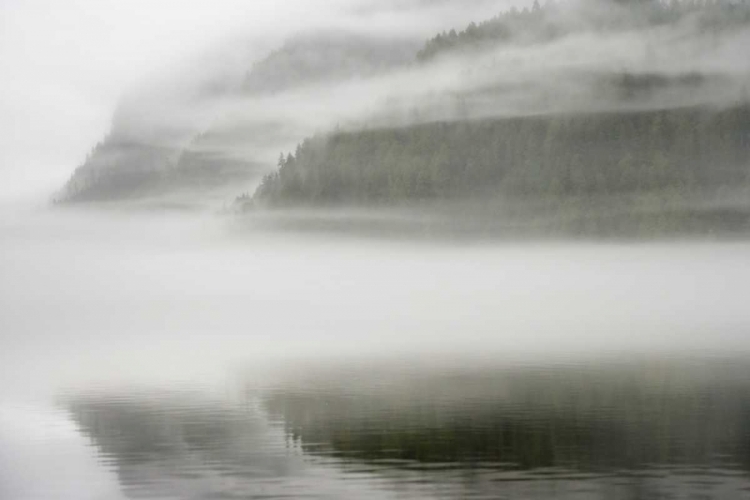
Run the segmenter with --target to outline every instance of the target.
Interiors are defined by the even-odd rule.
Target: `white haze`
[[[241,231],[232,221],[210,216],[119,212],[87,213],[71,212],[3,216],[0,255],[0,376],[3,393],[21,395],[87,384],[122,382],[161,383],[174,379],[205,383],[232,370],[271,363],[284,370],[303,358],[422,357],[489,356],[499,360],[541,363],[590,356],[731,354],[749,351],[750,314],[743,291],[750,277],[746,243],[703,244],[439,244]]]
[[[328,28],[418,39],[487,18],[511,4],[496,1],[342,0],[0,0],[0,451],[0,498],[121,498],[114,467],[85,441],[66,415],[49,409],[60,393],[136,385],[231,390],[232,374],[293,370],[305,361],[384,359],[460,361],[464,360],[543,364],[589,358],[618,360],[627,356],[739,356],[750,353],[750,312],[745,291],[750,278],[747,242],[617,244],[528,242],[487,244],[366,238],[265,231],[232,218],[206,214],[101,207],[82,210],[43,205],[115,122],[158,144],[179,146],[204,129],[249,130],[282,124],[259,139],[228,133],[218,141],[195,145],[240,158],[271,160],[310,133],[371,123],[402,124],[469,113],[475,116],[509,116],[533,112],[596,109],[615,105],[605,97],[590,99],[588,75],[607,69],[677,75],[692,71],[723,76],[719,87],[630,104],[644,108],[699,102],[727,103],[736,98],[750,63],[738,46],[747,46],[747,33],[715,40],[702,53],[689,25],[651,32],[661,49],[653,60],[643,57],[646,41],[638,34],[582,34],[541,46],[485,53],[468,60],[446,59],[377,76],[302,87],[267,96],[195,98],[201,85],[236,86],[251,66],[297,32]],[[480,90],[499,84],[507,90],[488,107]],[[458,106],[449,96],[471,91],[480,96]]]
[[[266,97],[240,97],[221,100],[203,109],[199,115],[204,122],[211,122],[207,117],[221,117],[219,121],[226,127],[236,124],[281,122],[288,131],[286,143],[272,143],[266,151],[254,149],[243,152],[249,158],[261,157],[271,164],[281,147],[291,150],[296,142],[308,135],[338,127],[397,126],[427,121],[474,117],[509,117],[548,113],[605,111],[629,109],[663,109],[696,105],[724,106],[746,98],[750,61],[737,48],[750,45],[750,32],[735,33],[709,43],[686,26],[653,30],[646,39],[641,32],[626,32],[607,35],[588,33],[569,36],[552,43],[492,50],[474,57],[444,58],[427,65],[411,67],[367,79],[350,80],[336,84],[326,83],[305,87]],[[717,79],[697,88],[671,88],[640,99],[624,102],[615,100],[613,95],[597,91],[598,78],[618,72],[676,77],[696,73]],[[656,54],[646,57],[648,47],[657,46]],[[225,153],[237,155],[239,151],[228,148]],[[237,147],[247,146],[247,141],[238,141]],[[191,120],[182,113],[179,120]]]
[[[393,125],[459,117],[518,116],[538,113],[661,108],[700,104],[723,105],[747,98],[750,61],[741,49],[750,43],[748,30],[719,36],[700,33],[689,16],[679,25],[632,32],[604,33],[584,30],[546,44],[517,45],[468,57],[439,59],[427,65],[413,65],[379,75],[304,86],[269,95],[244,95],[233,91],[253,65],[293,36],[316,31],[344,30],[383,39],[404,38],[419,42],[446,28],[461,28],[472,20],[481,22],[512,4],[476,0],[472,2],[423,2],[408,0],[379,3],[362,0],[326,2],[241,2],[232,0],[179,2],[128,2],[126,7],[116,3],[79,1],[70,3],[12,2],[1,4],[3,28],[0,32],[0,61],[10,77],[0,80],[0,199],[33,194],[39,200],[47,200],[110,128],[160,146],[205,148],[220,154],[273,166],[279,151],[290,151],[306,136],[338,127]],[[601,89],[601,76],[623,72],[674,77],[695,74],[708,77],[701,85],[671,88],[622,103]],[[249,130],[245,133],[224,134],[219,141],[190,144],[195,134],[211,130]],[[579,24],[592,13],[591,4],[584,2],[567,10],[570,24]],[[199,89],[218,85],[226,90],[207,99]],[[236,187],[235,194],[254,189],[252,185]],[[251,130],[260,128],[266,131],[262,137]]]
[[[437,31],[489,16],[504,3],[475,0],[460,3],[436,1],[398,0],[383,3],[366,0],[293,0],[280,3],[272,0],[135,0],[124,2],[113,0],[74,0],[63,2],[47,0],[5,0],[0,3],[0,103],[0,200],[27,198],[46,200],[85,158],[91,147],[107,133],[114,111],[125,95],[163,85],[180,92],[184,83],[208,74],[236,78],[292,34],[307,30],[348,27],[394,33],[412,33],[424,38]]]
[[[5,203],[0,221],[0,367],[24,391],[29,366],[40,384],[85,376],[154,376],[259,358],[351,354],[492,352],[515,357],[611,351],[748,349],[743,337],[750,321],[742,290],[749,277],[745,244],[637,246],[592,245],[467,247],[255,234],[242,239],[226,219],[194,214],[34,212]],[[7,2],[1,3],[0,56],[8,77],[1,79],[0,198],[16,199],[30,192],[42,200],[108,131],[112,113],[127,95],[116,118],[148,137],[146,130],[185,127],[190,134],[213,126],[226,129],[283,124],[270,140],[229,134],[220,145],[221,152],[238,157],[269,160],[310,133],[365,123],[402,123],[454,116],[459,111],[479,116],[519,115],[532,112],[601,109],[618,104],[587,92],[587,75],[614,70],[675,75],[693,72],[723,76],[727,86],[628,104],[644,108],[700,102],[726,103],[738,98],[750,61],[735,49],[747,42],[747,31],[704,44],[689,24],[642,33],[580,34],[545,44],[490,51],[468,59],[446,58],[376,76],[301,87],[267,96],[194,99],[197,86],[215,79],[237,84],[250,66],[296,32],[326,28],[365,31],[374,36],[426,37],[438,30],[486,18],[504,7],[494,2],[345,1],[325,2],[250,2],[227,0],[180,2]],[[461,111],[448,96],[480,91],[498,84],[508,89],[487,103],[469,98]],[[659,49],[645,58],[648,42]]]
[[[257,11],[265,26],[269,19],[280,20],[269,30],[252,31],[252,43],[238,35],[197,58],[184,58],[182,65],[161,67],[130,90],[127,99],[122,100],[113,124],[117,133],[136,137],[141,142],[176,148],[199,148],[237,159],[259,161],[272,168],[280,151],[291,151],[305,136],[339,127],[402,125],[418,122],[473,117],[522,116],[543,113],[658,109],[697,105],[723,106],[748,98],[750,62],[741,49],[750,43],[750,32],[744,29],[719,35],[701,32],[689,15],[680,24],[642,30],[607,33],[583,29],[549,43],[511,45],[470,56],[444,57],[423,65],[410,65],[377,75],[304,85],[267,95],[228,92],[200,98],[199,87],[217,80],[229,88],[238,87],[252,60],[258,60],[295,33],[319,30],[345,30],[378,38],[422,40],[444,27],[463,27],[468,20],[482,20],[508,6],[479,1],[457,10],[455,2],[394,2],[377,6],[363,2],[339,2],[318,6],[290,4],[284,11]],[[612,75],[625,74],[678,78],[696,74],[706,78],[698,84],[668,86],[628,100],[619,99],[615,90],[604,85]],[[583,2],[566,10],[570,25],[584,25],[595,13],[590,3]],[[223,131],[218,140],[190,143],[196,134],[207,131]],[[254,182],[237,187],[227,197],[254,189]]]

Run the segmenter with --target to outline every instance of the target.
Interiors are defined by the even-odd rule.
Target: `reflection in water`
[[[266,424],[256,409],[249,405],[236,405],[187,393],[165,393],[111,395],[99,394],[69,400],[67,404],[72,417],[84,434],[92,438],[104,460],[114,467],[126,492],[133,497],[149,497],[156,494],[181,498],[195,497],[199,498],[210,497],[218,493],[243,495],[256,494],[264,490],[263,480],[273,482],[296,473],[302,466],[300,451],[286,448],[283,435]]]
[[[704,244],[425,244],[407,241],[343,239],[257,232],[240,236],[212,220],[169,215],[120,216],[71,212],[7,221],[0,251],[0,435],[0,499],[59,498],[56,487],[61,483],[78,498],[96,498],[95,491],[118,490],[133,498],[309,497],[326,498],[610,498],[707,497],[735,499],[750,490],[748,449],[750,365],[744,361],[605,364],[606,353],[646,353],[671,359],[705,351],[747,353],[750,313],[744,291],[750,278],[747,242]],[[78,470],[73,481],[68,467],[51,471],[44,454],[51,443],[45,426],[33,424],[34,410],[14,412],[14,401],[46,402],[63,393],[63,414],[73,422],[54,460]],[[38,445],[14,437],[18,421],[32,429]],[[236,389],[236,367],[251,367],[257,373]],[[300,365],[299,358],[353,363],[353,369],[330,361],[325,368]],[[377,357],[403,357],[399,364],[364,362]],[[41,482],[50,494],[22,495]],[[596,365],[572,362],[583,357],[601,361]],[[116,389],[137,386],[164,390]]]
[[[195,394],[158,392],[146,393],[135,392],[116,396],[111,393],[90,394],[73,398],[66,398],[65,405],[83,434],[91,439],[98,449],[102,464],[115,470],[125,493],[132,498],[300,498],[310,496],[324,498],[381,498],[388,495],[370,475],[345,474],[337,461],[305,458],[300,448],[285,436],[283,429],[267,421],[252,397],[241,403],[224,401]]]
[[[750,365],[743,360],[664,362],[652,361],[638,363],[502,368],[475,365],[471,368],[409,368],[381,363],[364,368],[311,368],[266,387],[250,386],[236,402],[185,393],[90,394],[67,398],[65,403],[78,427],[97,445],[103,461],[113,464],[127,493],[134,497],[173,496],[197,498],[296,497],[399,496],[436,498],[744,498],[750,489]]]

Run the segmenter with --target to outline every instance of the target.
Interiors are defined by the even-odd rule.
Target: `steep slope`
[[[545,2],[543,8],[537,0],[530,6],[519,10],[514,7],[488,20],[478,23],[472,23],[463,30],[440,33],[425,43],[418,53],[419,60],[425,61],[438,57],[496,47],[500,44],[508,46],[547,43],[575,34],[589,33],[608,34],[631,31],[644,31],[679,25],[692,26],[703,32],[724,32],[746,28],[750,22],[750,9],[746,2],[663,2],[655,0],[631,1],[586,0],[568,5]]]
[[[343,31],[331,31],[301,35],[290,39],[280,48],[264,59],[254,64],[243,84],[244,91],[254,94],[279,92],[303,85],[317,84],[359,77],[368,77],[412,62],[418,46],[413,40],[402,38],[386,39],[372,35]]]
[[[408,40],[391,40],[350,32],[325,32],[296,37],[254,65],[238,88],[232,91],[214,81],[208,91],[199,91],[178,103],[152,121],[150,107],[137,99],[122,104],[118,113],[134,120],[115,119],[112,129],[105,139],[94,148],[84,164],[77,168],[59,196],[60,202],[115,200],[169,194],[189,189],[194,200],[225,186],[251,184],[260,176],[260,163],[268,157],[268,147],[277,150],[300,138],[295,131],[285,130],[277,120],[241,108],[247,105],[264,106],[263,99],[273,99],[279,94],[312,85],[343,81],[353,78],[369,76],[412,60],[418,45]],[[149,96],[151,102],[159,98]]]
[[[259,207],[420,204],[472,200],[491,223],[526,224],[532,219],[546,230],[591,225],[617,234],[619,228],[637,232],[671,229],[748,231],[750,222],[750,64],[736,56],[750,38],[750,4],[666,4],[648,3],[587,10],[588,17],[576,15],[575,7],[552,6],[519,12],[514,10],[458,34],[441,35],[427,43],[419,55],[423,66],[455,74],[454,83],[413,102],[412,119],[396,126],[384,122],[375,129],[363,127],[311,137],[279,162],[279,170],[266,176],[254,195],[238,199],[244,209]],[[606,35],[591,32],[611,27]],[[600,27],[590,19],[606,20]]]
[[[722,110],[702,109],[539,117],[428,124],[401,129],[388,129],[334,134],[304,141],[295,153],[282,161],[279,171],[266,177],[256,194],[256,201],[271,204],[394,201],[491,194],[565,195],[595,193],[623,193],[673,187],[685,190],[703,187],[734,186],[750,181],[750,103]]]

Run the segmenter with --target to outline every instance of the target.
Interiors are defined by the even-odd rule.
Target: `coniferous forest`
[[[371,203],[481,195],[556,195],[625,194],[670,188],[686,194],[694,190],[740,185],[750,180],[750,106],[744,104],[721,110],[697,109],[609,114],[538,117],[429,124],[404,128],[342,133],[308,139],[300,145],[295,154],[280,158],[278,171],[266,177],[255,195],[257,201],[271,204],[351,202]]]
[[[240,211],[275,208],[355,206],[390,207],[470,202],[481,205],[484,219],[521,215],[532,206],[546,231],[561,226],[607,228],[615,234],[626,228],[635,232],[709,228],[743,230],[748,226],[750,175],[750,78],[739,64],[712,68],[710,61],[694,66],[668,66],[671,55],[689,53],[694,57],[735,57],[750,21],[749,2],[590,2],[579,5],[549,2],[509,10],[459,31],[445,31],[423,42],[421,49],[404,40],[387,41],[344,33],[301,37],[253,66],[238,87],[242,99],[275,99],[285,91],[301,93],[314,88],[354,85],[366,78],[387,79],[402,71],[412,75],[415,88],[429,83],[429,75],[453,74],[464,82],[456,88],[397,97],[375,105],[373,112],[348,121],[343,126],[317,128],[292,151],[281,154],[274,169],[266,175],[273,145],[297,143],[293,114],[280,118],[224,119],[194,136],[182,131],[183,147],[113,131],[69,181],[61,201],[91,201],[147,195],[175,189],[191,189],[196,195],[220,185],[244,193],[234,201]],[[592,37],[606,44],[609,37],[623,37],[608,50],[625,50],[632,44],[634,67],[608,68],[600,61],[585,67],[589,42],[575,46],[576,37]],[[524,57],[570,57],[561,70],[545,59],[539,67],[550,75],[542,79],[524,69]],[[157,132],[170,137],[175,134],[173,126]],[[562,53],[544,51],[570,43]],[[328,94],[310,94],[313,101]],[[572,70],[580,59],[582,70]]]
[[[399,126],[364,126],[315,135],[301,142],[294,152],[280,155],[277,170],[265,176],[253,196],[246,194],[237,199],[242,208],[352,205],[356,206],[425,205],[439,201],[475,200],[493,218],[507,216],[509,201],[522,213],[519,203],[542,205],[552,218],[545,230],[561,225],[560,214],[569,214],[568,223],[582,213],[614,211],[629,221],[619,221],[637,232],[717,227],[719,219],[732,230],[747,226],[746,206],[725,210],[720,201],[738,197],[745,199],[750,187],[750,105],[746,90],[723,104],[708,103],[658,108],[623,106],[619,109],[531,113],[527,116],[489,117],[462,115]],[[457,57],[505,44],[515,47],[547,41],[567,35],[572,30],[631,30],[667,26],[690,19],[703,32],[727,33],[750,22],[750,9],[747,4],[684,2],[619,3],[616,10],[589,11],[589,17],[574,25],[561,23],[565,6],[550,4],[520,11],[514,9],[482,23],[469,25],[464,31],[443,33],[427,41],[416,57],[421,64],[439,57]],[[620,72],[602,76],[599,88],[606,87],[615,102],[626,103],[671,87],[690,91],[702,85],[711,75],[685,74],[669,77],[657,74]],[[617,223],[610,219],[593,222],[595,232]],[[651,215],[633,217],[634,214],[661,212],[656,223]],[[488,209],[492,202],[503,208]]]

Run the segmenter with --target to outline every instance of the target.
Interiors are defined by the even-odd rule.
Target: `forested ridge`
[[[253,195],[246,194],[237,199],[241,208],[356,205],[365,206],[408,205],[461,200],[543,201],[553,213],[571,200],[585,211],[594,209],[588,200],[597,200],[596,211],[607,204],[606,199],[625,201],[617,207],[625,212],[682,210],[675,225],[713,225],[717,219],[732,220],[733,229],[748,227],[747,206],[738,214],[684,212],[694,201],[721,198],[726,189],[745,197],[750,186],[750,104],[747,87],[738,86],[721,102],[711,102],[711,89],[720,94],[717,75],[701,72],[604,71],[594,76],[589,109],[534,112],[488,117],[461,115],[411,125],[375,128],[371,125],[318,134],[301,142],[293,153],[280,155],[277,169],[265,177]],[[509,43],[544,43],[575,30],[639,30],[656,26],[684,24],[697,36],[696,43],[713,43],[702,34],[738,31],[750,24],[750,4],[722,2],[633,2],[609,4],[609,8],[586,10],[588,16],[566,17],[566,7],[552,3],[520,11],[513,9],[483,23],[470,25],[464,31],[443,33],[426,42],[417,59],[423,64],[442,54],[460,55]],[[656,106],[669,94],[703,95],[692,104]],[[503,100],[502,89],[487,98]],[[594,105],[611,100],[611,107]]]
[[[281,154],[275,171],[264,177],[254,194],[246,193],[237,199],[240,208],[265,207],[328,206],[346,204],[379,206],[466,199],[580,200],[610,196],[631,197],[640,208],[643,194],[677,200],[726,188],[743,189],[750,185],[750,77],[746,73],[708,66],[663,67],[674,54],[721,55],[722,43],[734,51],[750,25],[750,2],[692,1],[594,1],[575,4],[534,2],[529,8],[509,10],[459,31],[443,32],[426,41],[421,50],[404,40],[385,41],[348,33],[319,34],[294,39],[253,66],[241,85],[246,97],[273,94],[281,89],[376,74],[384,77],[388,68],[413,71],[414,87],[428,86],[433,71],[447,72],[462,85],[400,96],[396,88],[393,111],[386,100],[373,105],[373,113],[347,123],[346,127],[304,138],[294,152]],[[111,133],[74,173],[60,198],[69,202],[119,198],[188,186],[200,190],[223,184],[240,190],[259,176],[259,166],[280,143],[286,147],[305,135],[284,136],[291,127],[281,119],[277,122],[261,121],[244,130],[238,123],[207,130],[178,147],[162,145],[162,141]],[[631,67],[597,63],[571,71],[549,68],[545,58],[537,69],[543,74],[506,79],[526,53],[504,57],[505,46],[535,47],[534,58],[552,57],[560,53],[536,50],[568,35],[597,33],[593,40],[605,40],[604,34],[627,32],[634,37],[619,40],[614,50],[629,50],[639,37],[647,40],[633,49],[638,63]],[[644,36],[666,26],[671,30],[667,38]],[[565,50],[588,51],[591,40]],[[668,43],[687,39],[691,42],[677,49]],[[496,49],[487,57],[478,57],[486,49]]]
[[[411,62],[417,45],[407,39],[395,38],[384,40],[358,33],[330,31],[309,34],[290,39],[280,48],[254,64],[242,82],[242,90],[249,94],[272,93],[302,85],[319,84],[347,78],[373,75]]]
[[[601,193],[613,194],[672,188],[686,193],[696,189],[743,184],[750,180],[750,105],[745,103],[721,110],[702,108],[622,113],[601,113],[433,123],[404,128],[341,132],[306,139],[293,153],[279,159],[279,170],[266,176],[254,196],[256,202],[271,205],[342,202],[378,202],[494,194],[533,195],[542,194],[561,195]]]
[[[66,202],[83,202],[133,198],[162,194],[178,190],[191,189],[194,196],[223,185],[239,185],[256,180],[260,175],[264,146],[278,140],[285,124],[252,116],[246,120],[233,121],[231,116],[225,120],[220,116],[204,130],[185,131],[187,126],[178,115],[173,119],[157,115],[159,124],[144,132],[126,120],[117,120],[118,113],[135,116],[140,120],[151,112],[138,107],[143,105],[137,101],[121,104],[109,133],[91,151],[85,160],[73,173],[57,199]],[[253,63],[239,83],[208,86],[197,91],[197,102],[232,98],[240,101],[267,98],[271,95],[298,90],[307,86],[330,84],[378,74],[412,61],[419,45],[409,38],[382,39],[353,31],[332,30],[300,34],[291,38],[281,47]]]
[[[745,1],[734,2],[710,0],[633,1],[591,2],[584,4],[586,8],[572,12],[570,7],[561,2],[548,1],[541,5],[538,0],[534,0],[531,8],[526,7],[520,10],[514,7],[486,21],[469,24],[465,29],[458,32],[454,29],[440,33],[426,42],[416,57],[422,62],[443,54],[462,50],[470,51],[505,43],[539,43],[553,40],[575,32],[592,31],[604,33],[657,27],[685,22],[694,23],[700,32],[714,32],[731,30],[750,24],[750,3]]]

